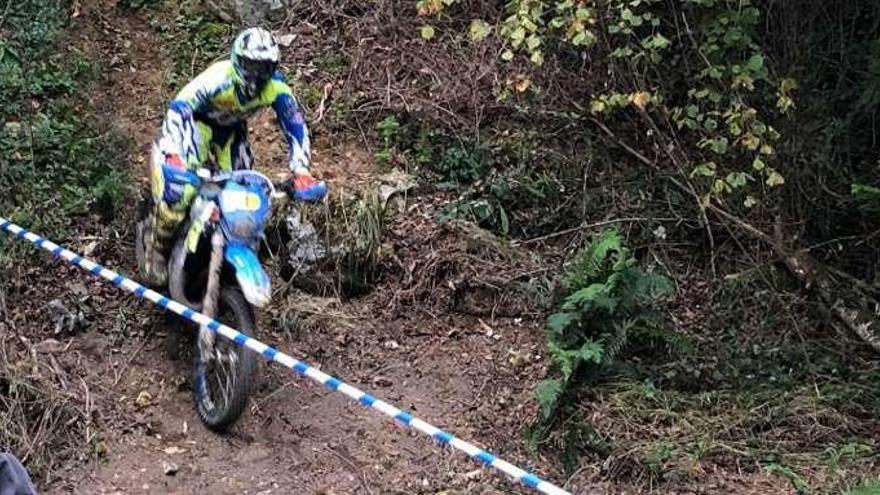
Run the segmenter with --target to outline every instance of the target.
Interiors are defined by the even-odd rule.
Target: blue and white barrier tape
[[[405,425],[431,437],[442,445],[448,445],[465,453],[473,459],[501,471],[526,486],[548,495],[571,495],[570,493],[475,446],[415,417],[411,414],[345,383],[309,365],[241,333],[236,330],[145,287],[134,281],[26,230],[0,216],[0,229],[14,234],[17,238],[26,240],[62,259],[109,281],[118,287],[133,293],[198,324],[206,326],[216,333],[263,356],[347,396],[366,406],[377,410]]]

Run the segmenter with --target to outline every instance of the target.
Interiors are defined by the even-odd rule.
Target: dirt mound
[[[395,277],[400,282],[388,298],[386,305],[391,313],[398,313],[418,307],[430,308],[477,316],[513,316],[536,315],[540,311],[549,288],[546,269],[524,251],[513,249],[509,243],[470,223],[456,221],[439,224],[433,219],[433,212],[429,210],[406,216],[391,227],[386,245],[388,249],[383,265],[387,271],[386,278]]]

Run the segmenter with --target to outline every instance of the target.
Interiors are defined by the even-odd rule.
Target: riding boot
[[[144,257],[144,281],[154,287],[161,288],[166,286],[168,274],[167,269],[167,260],[171,250],[176,233],[185,216],[185,211],[175,211],[164,202],[159,202],[156,206],[151,217],[148,221],[144,233],[144,242],[145,246]]]

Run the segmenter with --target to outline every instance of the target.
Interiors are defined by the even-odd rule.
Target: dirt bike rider
[[[148,284],[160,287],[167,283],[167,257],[180,227],[197,192],[198,178],[195,172],[212,158],[219,171],[252,169],[253,158],[248,141],[247,118],[264,107],[272,106],[289,146],[289,165],[293,175],[285,184],[285,190],[297,200],[320,201],[327,193],[327,183],[316,181],[310,174],[310,141],[303,114],[282,74],[278,71],[279,49],[270,32],[260,28],[250,28],[240,33],[234,41],[230,58],[213,64],[183,88],[169,105],[163,124],[159,150],[164,157],[164,163],[153,165],[151,180],[153,201],[152,228],[146,229],[143,275]]]

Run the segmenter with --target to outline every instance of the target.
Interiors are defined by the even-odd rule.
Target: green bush
[[[623,243],[620,234],[614,230],[607,230],[596,236],[568,265],[565,280],[567,295],[557,309],[547,320],[548,345],[553,363],[562,375],[558,378],[545,380],[538,385],[537,395],[541,410],[541,421],[551,421],[562,404],[578,386],[586,374],[614,361],[621,353],[632,336],[639,332],[655,333],[662,322],[654,308],[658,301],[672,292],[672,285],[665,276],[642,270]]]

